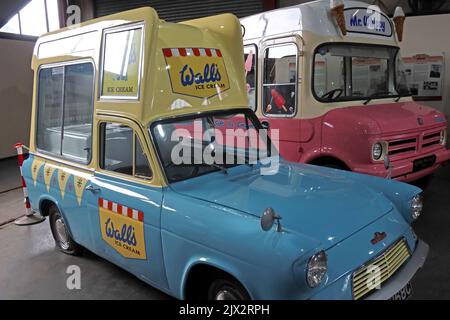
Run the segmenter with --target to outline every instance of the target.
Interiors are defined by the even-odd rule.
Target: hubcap
[[[63,218],[59,218],[55,221],[56,231],[62,249],[67,250],[69,247],[69,239],[67,231],[63,220],[61,219]]]
[[[222,291],[218,291],[215,297],[215,300],[238,300],[238,299],[234,294],[227,290],[220,290]]]

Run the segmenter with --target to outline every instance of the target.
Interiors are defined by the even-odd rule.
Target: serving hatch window
[[[317,48],[314,56],[313,89],[315,95],[318,100],[325,102],[379,98],[383,98],[409,94],[405,91],[406,85],[404,84],[405,78],[399,76],[398,52],[400,48],[367,44],[359,45],[344,43],[342,44],[329,44],[323,45]]]
[[[264,58],[263,81],[263,104],[262,102],[263,113],[268,116],[293,116],[296,110],[297,74],[297,48],[295,44],[290,43],[271,47],[265,50]]]
[[[104,37],[104,47],[101,94],[102,98],[121,99],[138,99],[140,87],[140,75],[142,55],[142,48],[143,26],[122,30],[106,31]]]
[[[85,163],[89,162],[91,156],[92,134],[93,108],[94,66],[89,62],[84,62],[52,67],[45,67],[39,70],[37,113],[36,146],[39,150],[78,162]]]

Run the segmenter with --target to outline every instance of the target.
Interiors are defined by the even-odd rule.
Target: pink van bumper
[[[450,160],[450,150],[444,149],[440,149],[432,152],[401,160],[391,161],[392,171],[391,177],[396,180],[406,182],[410,182],[421,178],[431,174],[439,167],[447,164]],[[376,165],[359,166],[352,169],[355,172],[383,177],[387,177],[388,173],[383,164],[374,164]],[[422,159],[434,156],[436,157],[435,164],[421,170],[414,170],[414,161]]]

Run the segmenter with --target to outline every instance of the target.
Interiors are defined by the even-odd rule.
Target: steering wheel
[[[179,167],[183,166],[184,167],[190,167],[191,169],[188,175],[182,175],[178,174],[175,176],[186,176],[191,177],[197,175],[197,174],[199,170],[199,166],[193,166],[190,164],[183,164],[185,163],[180,164],[176,164],[172,162],[171,162],[164,167],[167,169],[174,167]],[[173,176],[172,178],[174,178]]]
[[[331,90],[327,92],[321,96],[322,99],[333,100],[338,98],[342,95],[343,91],[344,90],[340,88],[336,88],[336,89]],[[337,96],[335,98],[335,93],[338,92]]]

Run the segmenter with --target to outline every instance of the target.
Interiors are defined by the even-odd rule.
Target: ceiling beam
[[[30,0],[16,0],[14,1],[4,1],[0,2],[0,28],[4,26],[10,19],[24,7],[25,7],[28,2],[30,2]]]

